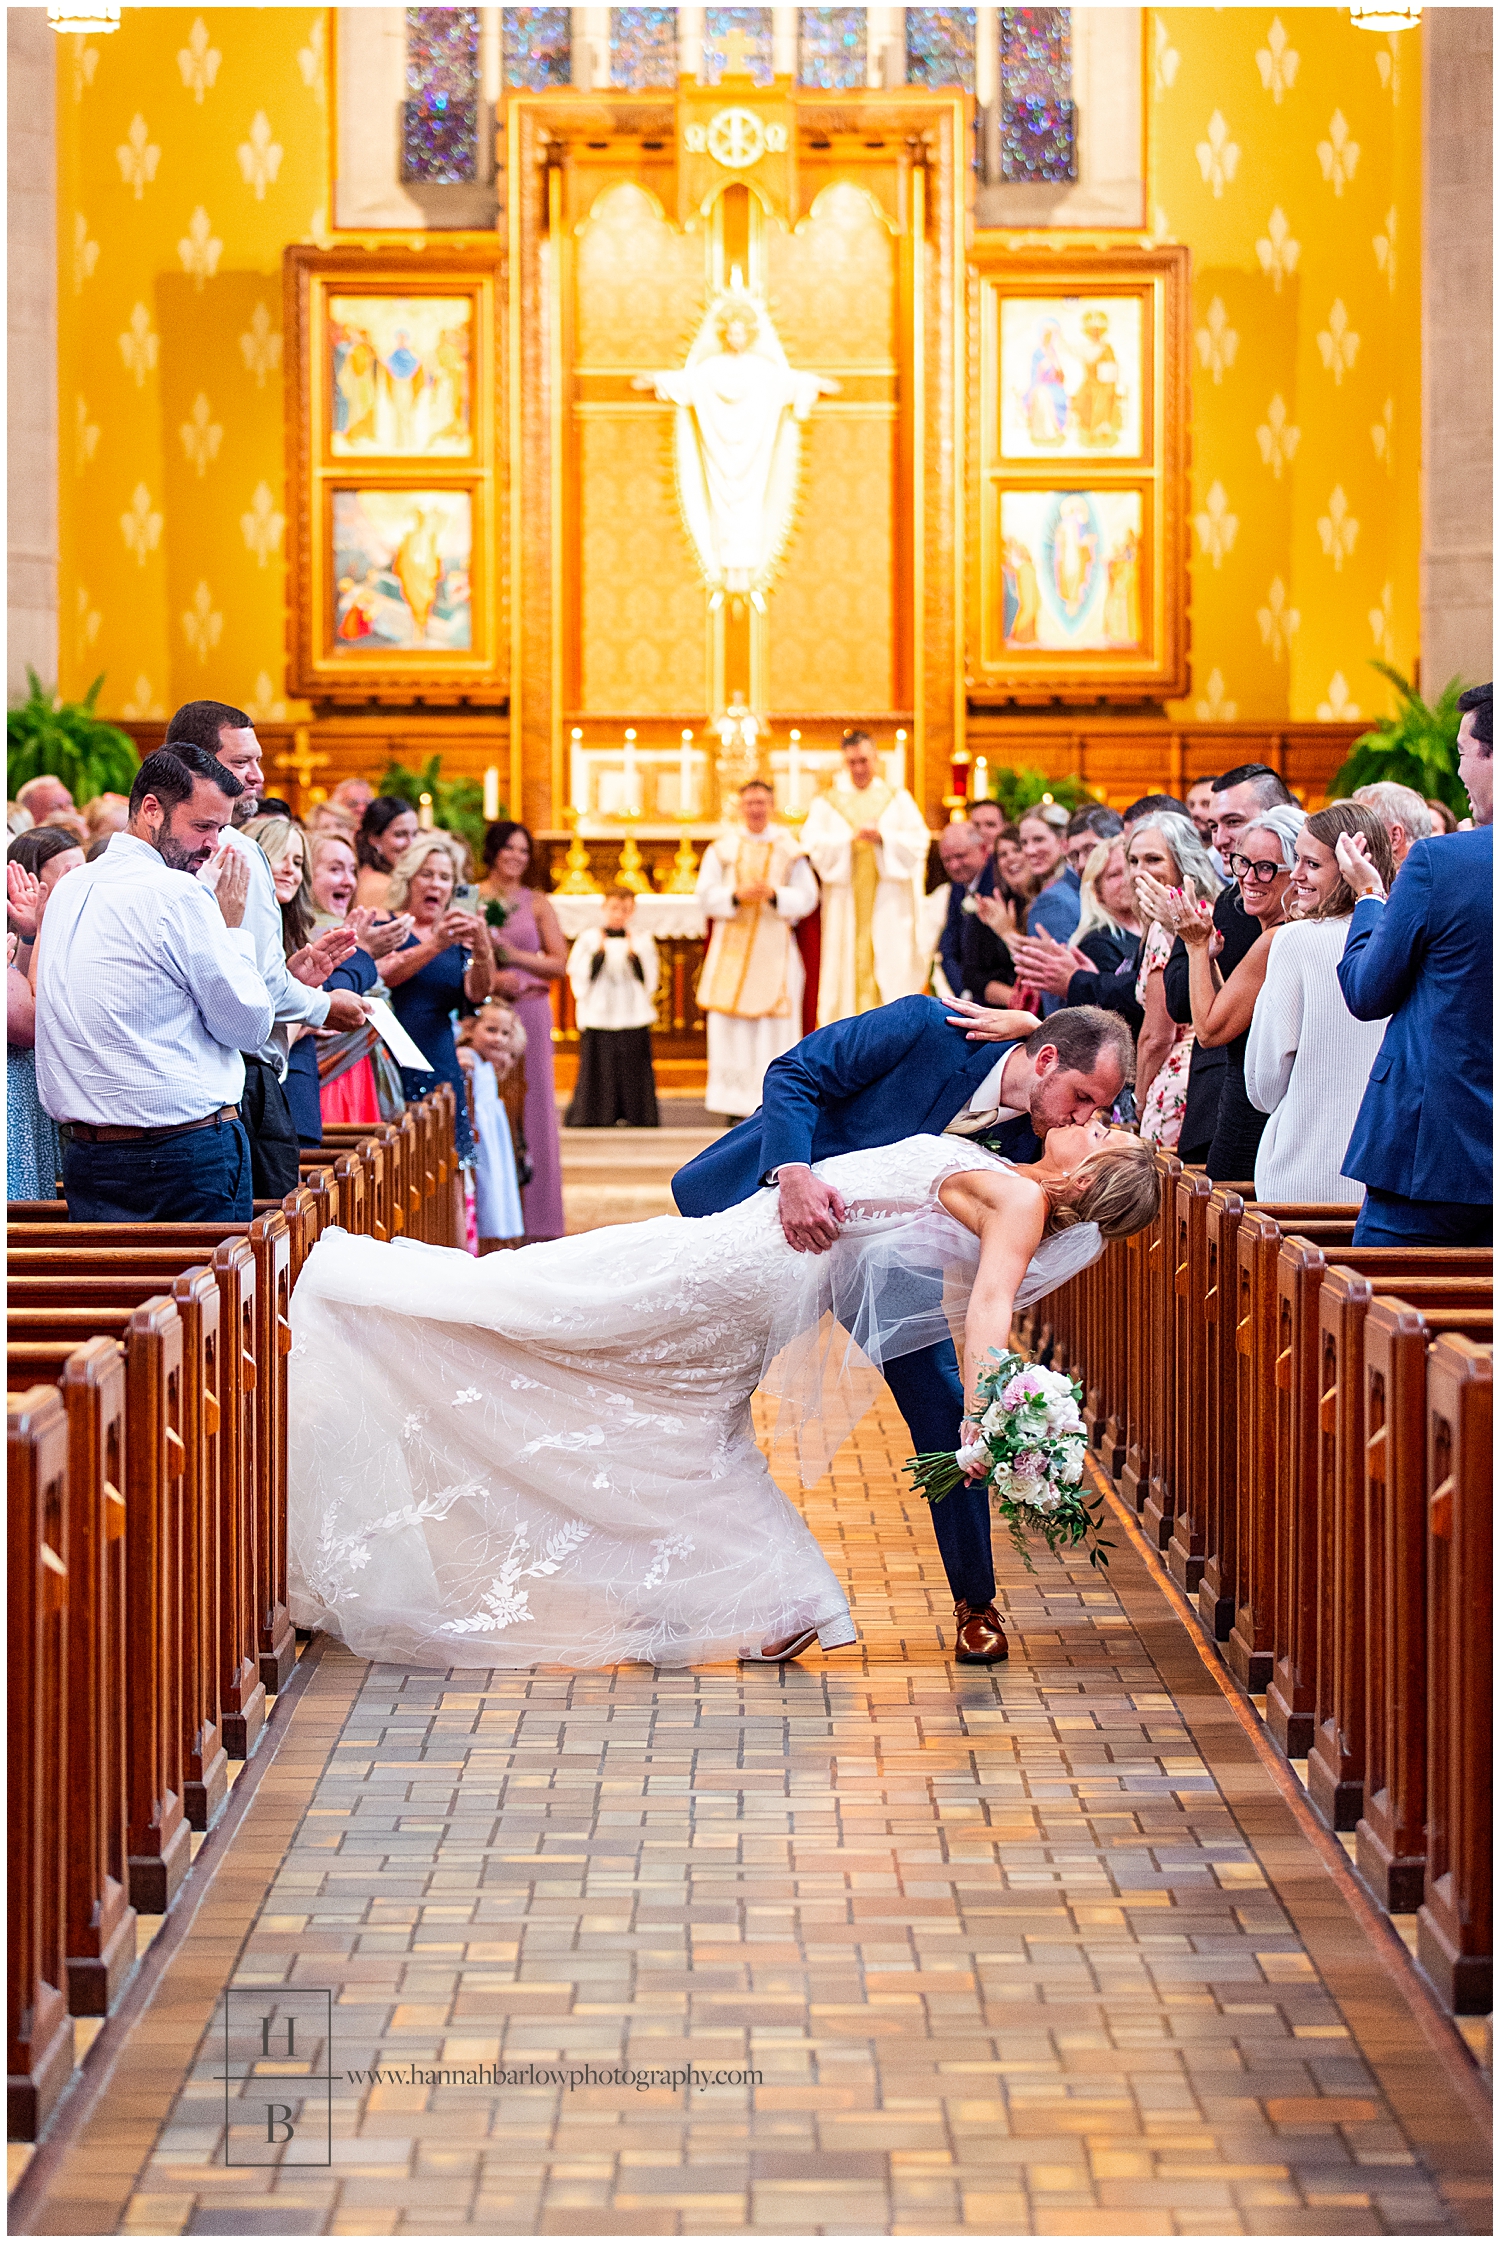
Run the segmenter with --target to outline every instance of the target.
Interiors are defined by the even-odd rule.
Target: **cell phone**
[[[461,882],[455,885],[452,902],[452,908],[478,915],[480,907],[477,887],[473,883]]]

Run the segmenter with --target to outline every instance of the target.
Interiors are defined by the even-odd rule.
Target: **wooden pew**
[[[68,1768],[66,1762],[68,1611],[68,1433],[63,1401],[54,1386],[44,1386],[8,1398],[8,1604],[9,1650],[8,1882],[9,1890],[8,2020],[8,2130],[11,2140],[36,2141],[73,2072],[75,2029],[67,2010],[65,1949]]]
[[[1316,1808],[1333,1829],[1354,1831],[1362,1811],[1365,1745],[1365,1523],[1364,1330],[1374,1292],[1411,1296],[1431,1314],[1441,1302],[1440,1280],[1490,1275],[1489,1250],[1423,1248],[1355,1250],[1324,1274],[1318,1293],[1318,1442],[1315,1499],[1317,1545],[1313,1733],[1308,1756],[1308,1792]],[[1487,1312],[1463,1306],[1443,1309],[1442,1322],[1448,1326]],[[1423,1291],[1439,1291],[1430,1305]]]
[[[1365,1755],[1362,1813],[1355,1828],[1358,1872],[1382,1907],[1393,1912],[1414,1912],[1422,1903],[1426,1869],[1428,1648],[1427,1643],[1427,1374],[1430,1345],[1447,1320],[1431,1305],[1423,1312],[1407,1298],[1372,1299],[1364,1321],[1363,1492],[1364,1601],[1362,1618]],[[1489,1291],[1488,1280],[1452,1280],[1455,1305],[1463,1292]]]
[[[1491,2008],[1492,1962],[1491,1768],[1492,1764],[1492,1617],[1491,1349],[1446,1335],[1435,1341],[1427,1365],[1429,1694],[1428,1701],[1429,1853],[1426,1896],[1418,1918],[1418,1961],[1449,2008],[1459,2014],[1484,2014]]]
[[[1351,1448],[1339,1459],[1330,1481],[1330,1503],[1320,1497],[1319,1425],[1324,1393],[1319,1335],[1319,1302],[1326,1271],[1326,1253],[1307,1239],[1283,1240],[1276,1271],[1277,1350],[1274,1370],[1275,1582],[1272,1623],[1275,1669],[1268,1689],[1267,1724],[1282,1749],[1293,1759],[1310,1753],[1317,1723],[1317,1670],[1319,1631],[1335,1627],[1349,1633],[1352,1623],[1339,1609],[1362,1570],[1363,1529],[1352,1531],[1344,1508],[1358,1496],[1359,1459]],[[1465,1307],[1486,1305],[1489,1293],[1489,1275],[1444,1274],[1442,1254],[1430,1258],[1423,1249],[1361,1249],[1350,1246],[1337,1249],[1340,1270],[1367,1274],[1374,1285],[1398,1285],[1416,1301]],[[1335,1665],[1363,1657],[1353,1649],[1335,1655]]]
[[[1207,1550],[1208,1437],[1211,1401],[1209,1327],[1205,1312],[1207,1292],[1207,1209],[1214,1188],[1202,1169],[1184,1167],[1174,1181],[1172,1215],[1172,1275],[1176,1312],[1173,1368],[1177,1489],[1165,1559],[1170,1573],[1190,1600],[1197,1601]]]
[[[185,1776],[183,1518],[187,1450],[184,1438],[184,1328],[175,1303],[159,1293],[135,1311],[9,1311],[12,1362],[17,1344],[46,1349],[56,1363],[93,1330],[115,1323],[125,1344],[126,1377],[125,1498],[128,1864],[131,1902],[142,1914],[164,1914],[186,1873],[191,1853],[184,1798]]]
[[[213,1272],[219,1294],[220,1370],[218,1580],[219,1699],[223,1742],[229,1759],[247,1758],[258,1740],[266,1715],[266,1690],[260,1678],[254,1484],[257,1458],[256,1392],[259,1384],[258,1349],[267,1343],[257,1330],[258,1302],[256,1256],[248,1237],[231,1236],[213,1250]],[[27,1247],[11,1254],[12,1298],[22,1286],[33,1305],[67,1306],[95,1300],[131,1303],[174,1283],[187,1250],[151,1247],[50,1252]]]
[[[386,1147],[371,1129],[331,1127],[325,1130],[325,1144],[355,1162],[362,1178],[365,1216],[362,1233],[383,1241],[391,1237],[390,1171]]]

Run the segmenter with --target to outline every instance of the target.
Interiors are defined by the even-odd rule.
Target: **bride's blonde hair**
[[[1045,1185],[1049,1201],[1048,1232],[1059,1231],[1087,1221],[1097,1223],[1104,1240],[1123,1239],[1145,1228],[1159,1213],[1160,1177],[1152,1147],[1135,1136],[1125,1141],[1103,1145],[1070,1176]]]

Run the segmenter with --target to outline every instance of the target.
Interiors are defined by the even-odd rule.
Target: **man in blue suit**
[[[835,1154],[893,1144],[911,1135],[955,1133],[1022,1162],[1036,1157],[1046,1130],[1109,1110],[1128,1075],[1133,1041],[1120,1018],[1092,1008],[1064,1009],[1023,1040],[1007,1040],[1016,1017],[971,1007],[955,1019],[938,1000],[915,995],[814,1032],[767,1069],[761,1109],[682,1168],[672,1182],[676,1204],[689,1217],[719,1212],[774,1183],[784,1232],[794,1250],[824,1252],[833,1244],[847,1209],[839,1193],[814,1175],[812,1164]],[[955,1603],[958,1661],[990,1665],[1008,1654],[996,1606],[987,1490],[965,1484],[931,1508],[939,1549]],[[891,1361],[885,1373],[918,1453],[956,1449],[965,1398],[952,1340]]]
[[[1015,974],[1007,947],[974,911],[974,899],[995,893],[995,862],[979,829],[962,820],[945,828],[938,838],[938,849],[950,883],[948,909],[938,951],[949,994],[969,997],[982,1004],[1001,1004],[1008,1000]]]
[[[1391,1018],[1371,1072],[1342,1171],[1367,1186],[1354,1242],[1376,1246],[1429,1242],[1461,1246],[1488,1246],[1492,1230],[1492,685],[1462,694],[1459,769],[1470,797],[1474,830],[1419,841],[1410,848],[1387,901],[1360,838],[1340,837],[1338,863],[1358,898],[1338,971],[1345,1002],[1357,1019]]]

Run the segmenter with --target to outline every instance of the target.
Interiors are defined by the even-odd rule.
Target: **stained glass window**
[[[1077,178],[1075,108],[1072,98],[1070,9],[1037,7],[1000,10],[1000,144],[1001,180],[1007,183],[1064,182]]]
[[[508,88],[538,90],[570,85],[572,73],[571,48],[571,9],[566,6],[505,7],[502,12],[503,79]]]
[[[700,70],[701,82],[710,85],[720,84],[732,59],[739,65],[736,74],[743,74],[746,64],[753,82],[760,86],[771,86],[774,76],[771,7],[705,7]],[[731,55],[730,42],[736,32],[740,35]]]
[[[931,87],[958,87],[972,92],[975,84],[975,9],[909,6],[905,10],[906,42],[906,76],[909,83]]]
[[[430,7],[405,10],[407,98],[403,105],[401,176],[403,182],[437,185],[475,182],[479,177],[480,73],[480,9],[471,7]]]
[[[848,90],[867,85],[867,9],[862,6],[799,8],[799,50],[798,75],[800,84],[824,90]]]
[[[671,6],[610,8],[610,76],[612,85],[636,90],[675,87],[678,76],[677,27],[678,9]]]

